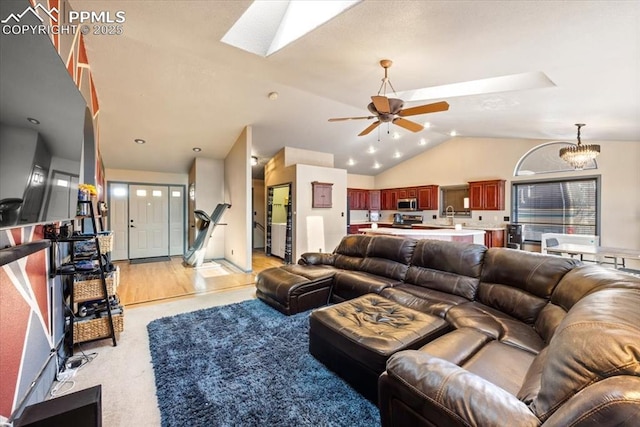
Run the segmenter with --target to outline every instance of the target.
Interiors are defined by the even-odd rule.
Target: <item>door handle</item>
[[[130,228],[137,228],[133,225],[130,225]]]

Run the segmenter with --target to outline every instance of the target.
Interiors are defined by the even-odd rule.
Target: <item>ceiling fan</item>
[[[371,97],[372,101],[367,107],[373,115],[369,116],[336,118],[330,118],[329,122],[366,119],[368,120],[376,118],[377,120],[357,135],[362,136],[366,135],[376,128],[382,123],[392,123],[413,132],[419,132],[425,128],[421,125],[402,117],[445,111],[449,109],[449,104],[445,101],[403,109],[404,101],[400,99],[386,97],[387,84],[395,94],[395,91],[388,77],[388,69],[392,64],[391,60],[385,59],[380,61],[380,65],[384,68],[385,72],[380,88],[377,95]]]

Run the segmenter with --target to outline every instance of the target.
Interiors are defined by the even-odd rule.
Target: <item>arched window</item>
[[[574,171],[574,168],[559,157],[559,152],[561,148],[575,144],[569,142],[557,141],[547,142],[533,148],[523,155],[516,165],[514,172],[514,176],[521,176],[560,172],[569,172]],[[597,169],[597,162],[593,160],[585,166],[583,170]]]

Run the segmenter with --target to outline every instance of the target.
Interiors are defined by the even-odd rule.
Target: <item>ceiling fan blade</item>
[[[342,121],[349,120],[354,120],[367,119],[371,119],[375,117],[376,116],[363,116],[361,117],[351,117],[335,118],[331,118],[327,120],[330,122]]]
[[[449,109],[449,104],[444,101],[420,106],[418,106],[409,108],[401,110],[398,115],[403,117],[415,115],[445,111]]]
[[[390,113],[390,107],[388,98],[384,96],[372,96],[371,98],[374,105],[378,113]]]
[[[404,128],[413,132],[418,132],[424,129],[425,128],[421,125],[412,121],[397,117],[398,118],[393,119],[393,123]]]
[[[377,121],[373,123],[360,133],[359,132],[358,136],[362,136],[366,135],[372,131],[374,129],[379,126],[380,122],[381,121]]]

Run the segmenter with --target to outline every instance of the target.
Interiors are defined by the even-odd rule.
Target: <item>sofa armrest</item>
[[[331,253],[312,252],[308,252],[302,254],[300,259],[298,260],[298,264],[303,265],[334,265],[334,261],[335,255]]]
[[[480,377],[454,364],[421,351],[407,350],[395,354],[388,360],[385,373],[379,379],[379,404],[383,426],[406,424],[425,426],[467,426],[471,425],[486,426],[516,425],[521,426],[540,426],[540,421],[525,404],[503,389]]]
[[[640,394],[636,391],[640,390],[640,377],[628,375],[622,375],[607,378],[583,389],[574,395],[548,418],[543,425],[550,427],[562,427],[567,425],[584,427],[617,426],[635,426],[640,418]]]

